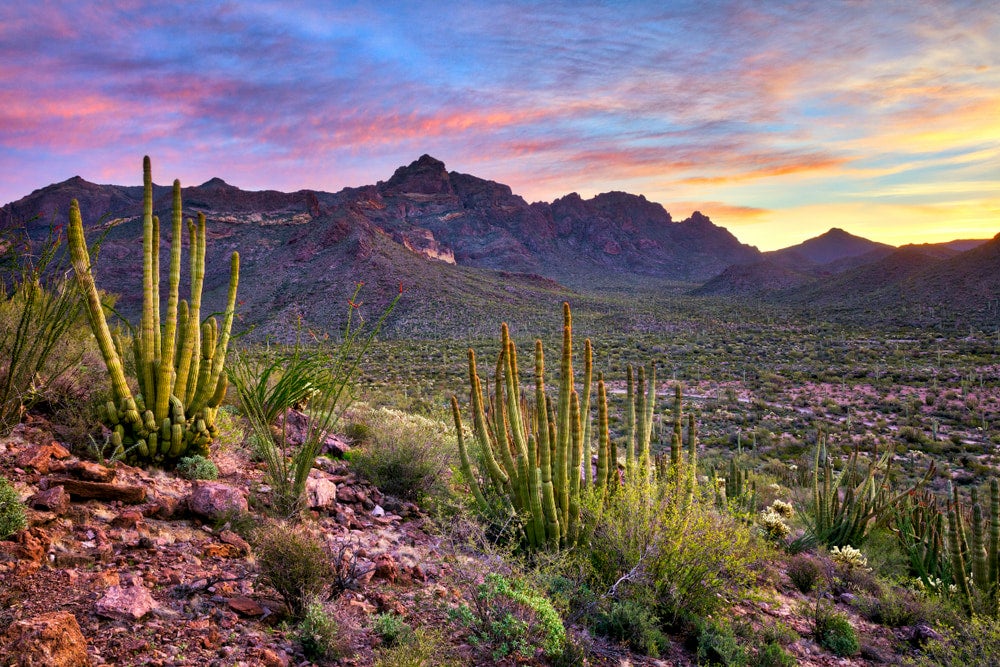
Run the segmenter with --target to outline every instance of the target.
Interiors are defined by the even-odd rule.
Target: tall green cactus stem
[[[585,341],[585,348],[584,352],[585,364],[583,387],[583,395],[581,411],[582,433],[582,451],[581,455],[584,467],[584,484],[589,487],[593,481],[592,465],[591,428],[591,389],[593,370],[592,344],[589,338]]]
[[[636,405],[635,407],[636,396],[633,367],[629,364],[626,371],[626,414],[625,418],[626,426],[626,440],[625,444],[626,456],[626,468],[630,470],[635,459],[636,443]],[[639,394],[643,393],[640,387]]]
[[[133,464],[172,463],[184,455],[208,453],[208,445],[215,433],[214,417],[225,393],[226,379],[223,370],[235,310],[239,268],[239,253],[232,253],[227,303],[221,332],[214,318],[199,324],[205,255],[205,220],[200,214],[197,227],[189,221],[191,265],[191,303],[178,299],[182,258],[182,206],[179,180],[173,183],[170,259],[167,280],[168,291],[165,318],[161,323],[160,311],[159,220],[153,214],[151,165],[147,156],[143,163],[143,303],[141,323],[132,345],[140,394],[133,396],[124,375],[123,346],[112,338],[95,285],[78,205],[74,202],[70,211],[70,252],[77,280],[86,296],[89,318],[111,378],[115,401],[103,408],[101,413],[113,432],[113,440],[131,452],[127,458]]]
[[[501,327],[501,347],[496,365],[495,388],[492,401],[485,400],[474,351],[469,350],[469,375],[473,438],[481,453],[479,471],[475,467],[465,439],[457,399],[452,402],[463,474],[468,478],[472,494],[482,507],[486,502],[482,486],[492,487],[503,500],[506,510],[523,518],[524,544],[530,549],[549,549],[570,548],[588,536],[588,527],[581,524],[581,493],[590,486],[603,495],[608,466],[607,399],[602,380],[598,384],[598,474],[589,483],[581,472],[588,415],[584,413],[575,387],[572,363],[572,320],[568,305],[564,305],[563,349],[560,358],[559,384],[555,400],[546,391],[544,355],[541,342],[536,340],[534,361],[535,379],[534,392],[522,399],[518,374],[517,351],[506,324]],[[592,379],[591,345],[585,345],[585,383]]]
[[[682,390],[679,383],[675,387],[675,392],[673,410],[673,430],[671,442],[671,463],[676,473],[679,474],[682,458]]]
[[[957,507],[952,506],[948,514],[948,527],[949,543],[952,559],[952,574],[953,584],[956,585],[961,594],[964,606],[971,613],[972,605],[971,592],[968,581],[966,565],[961,546],[961,524],[960,514]]]

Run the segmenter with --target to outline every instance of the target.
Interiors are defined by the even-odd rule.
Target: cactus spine
[[[159,220],[153,214],[151,166],[148,156],[143,161],[143,306],[140,327],[133,339],[132,352],[135,358],[139,395],[133,396],[124,375],[123,346],[111,336],[93,277],[78,204],[74,199],[70,208],[69,245],[76,278],[86,298],[90,322],[109,373],[115,400],[102,408],[102,417],[112,427],[115,444],[130,449],[129,462],[142,464],[170,462],[192,453],[208,454],[208,445],[215,432],[215,413],[225,395],[226,377],[223,372],[234,314],[239,271],[239,254],[232,253],[227,303],[221,333],[215,318],[199,324],[205,255],[205,218],[199,213],[197,226],[189,220],[191,283],[191,303],[179,299],[183,225],[180,182],[174,180],[171,225],[171,249],[167,280],[168,293],[165,317],[161,323],[160,303]]]

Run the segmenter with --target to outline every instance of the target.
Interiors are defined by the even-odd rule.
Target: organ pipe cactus
[[[996,478],[990,480],[990,502],[988,528],[987,520],[974,488],[971,511],[971,541],[966,530],[967,513],[954,489],[948,511],[948,537],[951,562],[952,582],[956,585],[966,609],[994,617],[1000,616],[1000,583],[998,579],[998,558],[1000,554],[1000,483]]]
[[[479,469],[475,466],[463,433],[461,412],[456,398],[452,397],[452,409],[457,431],[461,465],[474,497],[483,510],[488,510],[484,485],[498,493],[508,510],[524,518],[524,540],[530,549],[555,549],[571,547],[591,534],[590,527],[582,525],[581,494],[589,488],[596,492],[602,504],[614,464],[608,431],[606,387],[602,377],[597,382],[598,435],[596,472],[581,474],[581,468],[592,465],[583,455],[590,451],[589,403],[592,374],[591,345],[586,345],[582,403],[574,383],[571,312],[568,304],[563,304],[564,321],[559,383],[555,404],[546,392],[544,356],[540,340],[535,343],[535,384],[532,401],[521,395],[516,347],[505,323],[501,332],[501,348],[498,356],[493,396],[488,398],[484,393],[474,351],[470,349],[468,355],[473,437],[481,453]]]
[[[213,316],[201,323],[201,294],[204,281],[206,240],[205,217],[199,213],[197,224],[188,220],[190,264],[190,302],[179,299],[183,229],[180,182],[173,183],[171,238],[166,311],[162,321],[160,309],[159,220],[153,214],[151,167],[147,156],[143,164],[144,193],[143,204],[143,307],[140,327],[133,337],[133,351],[139,394],[133,395],[124,374],[124,347],[120,339],[111,336],[95,284],[78,204],[75,199],[70,207],[69,242],[74,271],[86,299],[89,319],[110,376],[114,399],[102,408],[102,418],[112,430],[112,442],[133,464],[170,464],[185,456],[208,454],[208,446],[215,433],[215,414],[225,394],[227,376],[223,372],[234,314],[239,272],[239,253],[232,252],[227,302],[221,327]]]

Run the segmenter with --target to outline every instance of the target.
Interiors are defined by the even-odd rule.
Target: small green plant
[[[328,554],[322,542],[303,528],[272,522],[263,527],[254,534],[252,542],[261,578],[279,594],[286,604],[292,617],[298,619],[303,618],[310,604],[323,598],[335,574]]]
[[[788,562],[786,571],[789,577],[792,582],[800,592],[807,594],[814,590],[823,573],[818,563],[811,557],[807,555],[801,554],[791,558]]]
[[[633,600],[614,601],[606,612],[598,614],[593,626],[595,632],[617,642],[625,644],[633,651],[655,658],[662,656],[670,647],[669,639],[659,626],[659,620],[652,612],[648,606]]]
[[[455,460],[453,445],[449,440],[449,433],[444,425],[431,419],[386,408],[380,408],[371,415],[371,436],[363,448],[353,450],[352,463],[359,473],[383,492],[405,500],[415,501],[442,490],[445,478]]]
[[[195,456],[181,458],[176,468],[177,474],[185,479],[194,480],[214,480],[218,478],[219,472],[216,464],[212,461],[200,455],[193,455]]]
[[[381,649],[377,652],[374,667],[458,667],[460,663],[448,656],[449,646],[439,632],[423,627],[414,630],[409,640],[401,644]]]
[[[509,656],[531,658],[539,647],[546,655],[555,656],[561,653],[565,642],[566,632],[561,619],[549,600],[519,579],[511,579],[495,573],[487,574],[483,583],[478,586],[474,595],[474,608],[464,604],[451,611],[451,616],[471,631],[471,642],[489,653],[494,661]]]
[[[846,615],[833,611],[833,609],[817,600],[814,617],[815,627],[815,636],[818,643],[836,655],[844,657],[856,654],[860,649],[860,643],[856,632]]]
[[[379,636],[382,642],[383,646],[391,648],[397,646],[410,642],[413,638],[413,630],[399,615],[388,613],[376,614],[373,620],[373,629]]]
[[[272,490],[272,509],[279,517],[295,519],[302,514],[307,477],[321,451],[327,435],[331,433],[350,400],[352,383],[364,355],[399,300],[401,293],[389,304],[373,327],[365,331],[360,315],[355,313],[362,284],[359,283],[349,304],[344,333],[340,345],[328,355],[318,348],[309,355],[298,340],[290,353],[278,353],[267,359],[254,359],[245,351],[236,355],[229,367],[229,376],[237,391],[244,415],[250,424],[255,443],[254,452],[265,463],[265,477]],[[308,415],[306,430],[301,443],[293,447],[288,442],[289,428],[287,411],[297,406],[304,406]]]
[[[25,528],[27,523],[26,519],[25,508],[16,490],[5,477],[0,477],[0,539],[3,539]]]
[[[326,611],[321,603],[317,601],[313,601],[306,607],[304,615],[299,623],[297,635],[305,656],[311,660],[342,657],[345,651],[341,645],[340,628],[336,620]]]
[[[778,642],[771,642],[758,651],[756,662],[754,664],[758,667],[795,667],[797,662]]]
[[[705,661],[704,664],[730,666],[736,667],[747,664],[747,651],[738,641],[730,625],[719,622],[708,621],[702,623],[698,634],[697,649],[697,655],[700,661]]]
[[[113,445],[110,438],[106,438],[102,444],[99,444],[92,434],[88,434],[87,454],[99,464],[106,467],[112,467],[118,461],[123,461],[131,450],[137,446],[133,445],[127,449],[121,445]]]

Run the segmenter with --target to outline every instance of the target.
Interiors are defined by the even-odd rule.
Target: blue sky
[[[142,155],[152,156],[156,182],[195,185],[216,176],[245,189],[338,189],[377,182],[425,152],[445,161],[447,168],[507,183],[529,201],[550,200],[575,190],[586,197],[609,190],[631,191],[663,204],[678,221],[699,209],[742,239],[765,250],[790,245],[835,226],[887,243],[993,237],[1000,229],[1000,17],[994,2],[462,2],[155,2],[135,1],[2,3],[0,17],[0,205],[75,174],[98,183],[139,184]]]

